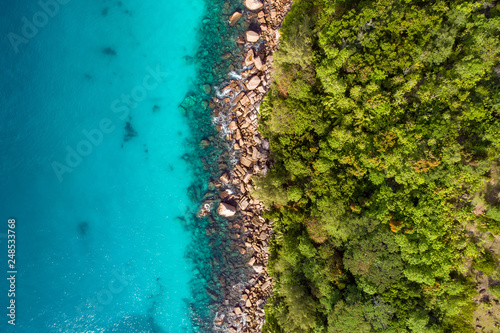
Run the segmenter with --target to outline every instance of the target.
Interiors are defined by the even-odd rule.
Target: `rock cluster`
[[[260,332],[265,321],[264,306],[272,291],[272,280],[268,275],[266,269],[268,258],[268,244],[272,231],[272,223],[261,216],[264,207],[262,203],[251,197],[250,193],[254,188],[252,176],[266,174],[269,166],[269,142],[258,133],[259,105],[269,89],[272,54],[279,46],[279,35],[278,30],[291,5],[291,0],[269,0],[262,2],[258,0],[244,0],[246,10],[235,12],[228,16],[228,23],[232,26],[243,17],[251,29],[247,30],[246,35],[238,37],[238,42],[242,47],[244,54],[241,73],[222,87],[211,101],[214,111],[214,117],[220,130],[229,142],[234,164],[231,170],[224,170],[217,181],[212,182],[219,189],[220,203],[217,209],[218,214],[229,219],[230,234],[232,240],[231,245],[245,260],[245,279],[238,281],[222,276],[219,281],[222,286],[225,299],[214,320],[213,327],[214,331],[227,332]],[[203,207],[209,207],[207,201]]]

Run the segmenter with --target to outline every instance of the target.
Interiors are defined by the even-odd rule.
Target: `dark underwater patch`
[[[127,121],[125,125],[125,127],[124,142],[126,142],[137,136],[138,134],[136,131],[133,127],[130,121]]]
[[[106,47],[102,49],[102,53],[106,55],[112,56],[116,56],[117,54],[117,53],[113,48],[109,47]]]
[[[78,231],[81,236],[83,236],[87,234],[89,227],[89,226],[88,222],[84,221],[78,224]]]

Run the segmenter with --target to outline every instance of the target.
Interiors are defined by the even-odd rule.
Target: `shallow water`
[[[0,196],[0,214],[4,222],[0,234],[1,248],[6,249],[7,218],[16,218],[16,327],[8,326],[5,314],[0,317],[0,332],[188,332],[192,330],[190,308],[193,268],[185,255],[192,236],[182,225],[187,209],[193,204],[188,197],[188,188],[192,182],[192,170],[183,157],[189,149],[185,142],[191,138],[188,122],[177,108],[195,81],[195,68],[185,57],[194,57],[197,47],[197,30],[201,21],[204,5],[203,1],[113,1],[87,2],[71,0],[52,8],[53,17],[40,15],[41,8],[34,0],[3,4],[0,21],[1,46],[0,119],[0,173],[2,181]],[[23,37],[24,18],[39,25],[27,38]],[[0,283],[2,309],[8,305],[7,281]],[[0,267],[6,273],[7,256],[5,251]],[[23,38],[9,41],[9,31]]]

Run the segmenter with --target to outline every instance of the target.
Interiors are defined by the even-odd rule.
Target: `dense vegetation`
[[[326,0],[296,0],[284,23],[281,48],[274,56],[273,86],[261,108],[260,129],[270,140],[275,162],[268,176],[259,180],[255,195],[266,202],[268,218],[275,220],[269,269],[276,281],[274,293],[266,308],[266,332],[333,332],[474,332],[473,314],[478,305],[477,276],[489,276],[488,306],[494,306],[500,294],[500,274],[494,240],[500,233],[500,184],[498,168],[500,148],[500,5],[494,2],[403,0],[356,1]]]

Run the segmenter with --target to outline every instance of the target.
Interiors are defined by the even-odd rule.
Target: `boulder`
[[[249,205],[249,203],[247,199],[245,198],[241,200],[239,204],[239,205],[241,209],[242,210],[246,210],[246,209]]]
[[[223,200],[229,197],[232,193],[230,190],[227,189],[219,193],[221,199]]]
[[[241,105],[245,106],[245,107],[250,105],[251,103],[251,102],[248,96],[246,95],[244,95],[241,99]]]
[[[212,200],[209,200],[205,201],[199,211],[198,210],[197,217],[200,218],[209,215],[210,211],[212,207]]]
[[[230,177],[228,173],[227,172],[225,173],[220,177],[220,181],[227,184],[228,182],[229,184],[230,178]]]
[[[264,271],[264,267],[261,265],[256,265],[252,266],[255,272],[259,274],[260,274]]]
[[[252,49],[250,49],[247,54],[245,58],[245,66],[250,66],[253,62],[254,64],[254,54]]]
[[[228,129],[231,131],[233,131],[237,129],[238,127],[236,121],[231,121],[228,126]]]
[[[264,6],[262,2],[258,0],[245,0],[245,4],[246,8],[252,11],[255,11],[260,9]]]
[[[246,184],[248,184],[252,176],[252,173],[249,173],[245,175],[243,179],[243,182]],[[244,208],[242,206],[243,211],[244,210],[246,209],[246,205]],[[247,205],[248,207],[248,204]]]
[[[254,145],[252,148],[252,160],[257,161],[260,157],[261,155],[257,148]]]
[[[258,41],[260,37],[258,33],[254,31],[250,30],[246,32],[246,40],[251,43],[256,42]]]
[[[233,26],[237,23],[242,16],[242,13],[237,11],[230,16],[229,21],[230,25]]]
[[[240,163],[247,167],[250,167],[252,164],[252,160],[251,160],[246,157],[242,156],[240,159]]]
[[[236,213],[236,208],[226,203],[221,202],[217,210],[218,214],[225,217],[230,217],[235,215]]]
[[[253,76],[246,84],[247,91],[248,90],[253,90],[257,88],[261,82],[261,79],[257,76]]]
[[[256,68],[260,71],[262,69],[263,65],[261,60],[259,56],[255,57],[254,58],[254,64]]]
[[[261,290],[264,291],[271,285],[271,282],[269,281],[267,281],[262,285]]]
[[[270,144],[268,140],[269,139],[264,139],[262,142],[262,148],[265,150],[269,150],[270,148]]]

